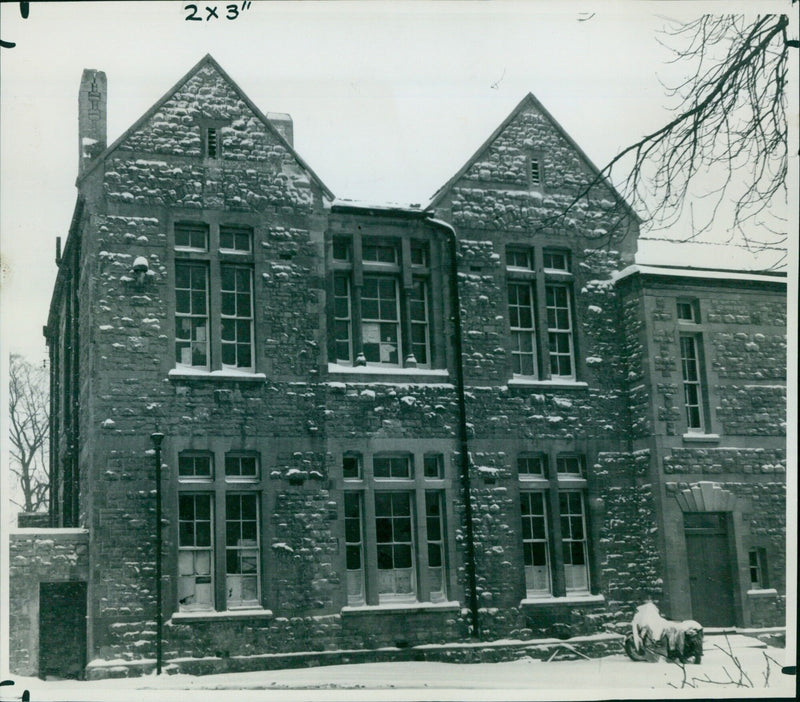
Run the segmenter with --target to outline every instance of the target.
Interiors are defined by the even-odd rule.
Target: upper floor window
[[[334,236],[332,243],[333,266],[330,353],[337,363],[352,365],[366,365],[404,367],[432,367],[435,350],[432,326],[434,285],[432,279],[430,242],[405,236],[388,237]]]
[[[220,226],[219,230],[220,246],[220,251],[227,252],[252,253],[252,243],[253,235],[252,228],[236,226]]]
[[[683,299],[679,299],[676,304],[677,319],[681,322],[700,323],[700,318],[697,300]]]
[[[180,249],[199,251],[208,251],[209,245],[209,228],[207,224],[201,223],[192,223],[184,222],[175,224],[174,228],[175,248]]]
[[[251,227],[225,225],[210,227],[205,223],[176,223],[174,229],[176,258],[175,263],[175,358],[177,366],[208,370],[225,369],[254,370],[254,314],[252,253],[253,232]]]
[[[681,334],[680,339],[681,369],[682,368],[684,404],[687,429],[691,433],[701,433],[705,431],[705,392],[701,362],[701,341],[699,336],[688,334]]]
[[[218,158],[220,149],[219,135],[217,127],[205,127],[205,155],[209,158]]]
[[[542,167],[540,159],[536,156],[531,156],[529,160],[529,182],[531,186],[539,186],[542,182]]]
[[[514,377],[535,379],[544,378],[572,379],[576,378],[572,290],[569,253],[561,250],[509,246],[506,250],[509,329],[510,333],[512,370]],[[544,303],[543,316],[539,305],[543,299]],[[535,258],[540,256],[538,265],[534,266]]]

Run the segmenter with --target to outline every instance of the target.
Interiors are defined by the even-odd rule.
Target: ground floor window
[[[342,455],[342,473],[344,480],[344,530],[347,600],[351,606],[397,602],[443,601],[447,599],[447,568],[448,558],[443,455],[436,454],[377,454],[369,456],[348,452]]]
[[[260,581],[261,573],[259,461],[257,453],[234,451],[216,457],[214,451],[181,451],[178,457],[178,493],[177,497],[178,551],[177,598],[180,611],[218,610],[259,607],[261,603]],[[224,470],[214,470],[217,462],[224,466]]]
[[[526,596],[532,598],[556,595],[590,593],[589,543],[587,526],[585,461],[583,456],[575,454],[558,454],[551,456],[545,452],[534,454],[526,451],[517,457],[520,498],[521,537]]]

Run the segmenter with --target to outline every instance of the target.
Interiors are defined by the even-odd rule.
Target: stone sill
[[[507,387],[522,388],[528,387],[533,388],[575,389],[584,389],[588,388],[588,383],[581,381],[559,380],[541,380],[517,378],[513,378],[507,381]]]
[[[10,529],[8,533],[12,536],[17,535],[21,536],[30,535],[35,535],[49,537],[89,535],[88,529],[80,528],[41,527],[23,527]]]
[[[687,443],[719,443],[721,437],[717,434],[687,433],[682,435],[683,441]]]
[[[597,595],[585,594],[576,594],[574,595],[567,595],[560,597],[555,597],[551,596],[545,597],[527,597],[520,602],[520,606],[526,607],[537,606],[549,606],[568,605],[572,606],[585,604],[588,605],[605,604],[605,597],[601,594]]]
[[[235,621],[245,619],[268,619],[273,617],[273,611],[266,609],[233,609],[224,612],[216,611],[196,611],[176,612],[172,614],[170,621],[174,623],[185,623],[215,621]]]
[[[773,588],[766,588],[764,589],[752,589],[747,591],[747,597],[777,597],[778,595],[777,590]]]
[[[442,612],[459,611],[461,607],[460,603],[455,601],[446,601],[448,602],[433,603],[429,602],[387,603],[378,605],[346,606],[341,609],[341,615],[363,615],[387,613],[405,613],[432,611],[435,612]]]
[[[262,373],[253,373],[231,370],[218,370],[210,371],[187,368],[176,368],[169,370],[168,375],[169,379],[175,381],[197,380],[202,381],[226,381],[255,382],[262,383],[266,382],[266,376]]]
[[[378,383],[382,382],[410,384],[430,384],[449,380],[449,372],[445,369],[405,368],[386,366],[349,366],[332,363],[328,363],[327,370],[331,380],[341,380],[350,383]]]

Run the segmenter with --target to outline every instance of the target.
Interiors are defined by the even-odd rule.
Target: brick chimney
[[[107,142],[106,130],[107,120],[107,82],[105,73],[94,69],[84,69],[81,80],[79,96],[79,176],[83,173],[94,158],[106,149]]]

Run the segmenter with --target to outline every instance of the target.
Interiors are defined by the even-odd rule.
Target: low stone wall
[[[39,584],[45,582],[83,582],[88,580],[88,531],[81,529],[26,528],[11,532],[9,542],[9,600],[12,604],[9,614],[9,647],[10,653],[9,668],[14,674],[31,676],[39,673]]]

